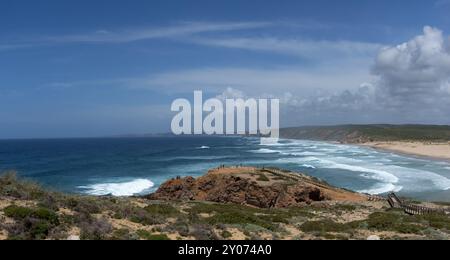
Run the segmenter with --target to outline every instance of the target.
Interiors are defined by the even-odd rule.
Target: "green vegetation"
[[[408,234],[423,235],[425,231],[431,227],[439,230],[448,231],[450,227],[450,218],[443,215],[433,215],[415,216],[405,215],[402,211],[392,210],[376,212],[369,215],[369,217],[365,220],[343,223],[337,223],[330,220],[310,221],[306,222],[300,226],[300,229],[305,232],[319,233],[323,234],[328,232],[337,233],[347,233],[352,234],[355,230],[362,229],[367,229],[371,231],[389,231],[401,234]]]
[[[332,239],[365,239],[364,234],[374,234],[386,231],[391,232],[392,236],[387,238],[392,239],[405,237],[446,239],[450,238],[450,217],[443,215],[410,216],[401,211],[372,208],[366,205],[350,203],[341,203],[335,204],[319,203],[297,208],[275,209],[263,209],[233,204],[222,204],[202,202],[166,202],[152,201],[136,198],[125,198],[76,196],[46,191],[33,183],[17,181],[12,173],[0,177],[0,203],[0,234],[7,234],[9,239],[67,239],[76,229],[80,239],[91,240],[135,240],[139,239],[154,240],[168,240],[170,235],[183,239],[189,238],[200,239],[229,239],[233,237],[229,228],[238,229],[248,239],[286,238],[290,233],[287,228],[300,230],[303,238]],[[367,218],[350,222],[341,221],[354,211],[367,213]],[[128,224],[119,228],[114,221]]]
[[[151,214],[156,215],[161,215],[166,217],[177,216],[179,213],[179,211],[174,207],[170,205],[164,204],[153,204],[155,205],[150,205],[146,207],[145,208],[146,211]]]
[[[281,129],[280,135],[285,138],[300,139],[306,139],[323,140],[347,142],[389,141],[418,141],[441,142],[445,142],[450,141],[450,126],[428,125],[342,125],[340,126],[304,127],[302,127]]]
[[[264,174],[258,174],[257,182],[258,181],[267,182],[271,180]]]
[[[324,220],[320,221],[308,221],[301,225],[300,229],[305,232],[344,232],[348,231],[352,229],[352,225],[344,224],[337,223],[330,220]]]
[[[14,239],[45,239],[53,228],[59,225],[59,219],[56,213],[49,209],[43,208],[34,208],[20,207],[15,205],[11,205],[3,209],[5,216],[15,219],[17,222],[17,226],[13,230],[11,238]]]
[[[141,238],[145,240],[170,240],[167,235],[163,234],[151,234],[150,232],[143,230],[138,230],[137,233],[139,236]]]
[[[231,238],[232,236],[232,234],[228,231],[224,230],[223,232],[222,230],[221,236],[225,239]]]
[[[23,219],[32,215],[33,215],[34,211],[33,209],[23,207],[19,207],[14,205],[12,205],[3,209],[4,213],[7,217],[9,217],[13,218],[17,220]]]
[[[370,215],[367,221],[368,227],[371,230],[388,231],[392,231],[405,234],[419,234],[426,228],[417,221],[416,217],[406,215],[401,212],[391,211],[389,212],[377,212]]]
[[[34,218],[42,220],[46,220],[52,224],[58,225],[59,222],[58,217],[55,212],[49,209],[43,208],[39,208],[35,209],[15,206],[16,205],[13,205],[6,207],[3,211],[7,217],[13,218],[17,220],[22,220],[26,218]]]

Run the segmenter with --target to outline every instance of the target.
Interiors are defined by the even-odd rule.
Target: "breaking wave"
[[[132,196],[143,192],[152,188],[155,184],[151,181],[146,179],[136,179],[131,181],[118,183],[101,183],[84,186],[80,186],[79,188],[85,190],[85,193],[92,195],[99,196],[109,195],[121,197],[122,196]]]

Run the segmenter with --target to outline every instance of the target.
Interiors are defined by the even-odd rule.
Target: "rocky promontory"
[[[211,170],[205,175],[197,179],[190,177],[172,179],[163,184],[155,193],[147,197],[154,200],[207,201],[221,203],[231,203],[252,206],[262,208],[283,208],[303,206],[312,202],[329,201],[366,201],[368,196],[333,187],[315,178],[298,173],[272,168],[238,167],[222,167]]]

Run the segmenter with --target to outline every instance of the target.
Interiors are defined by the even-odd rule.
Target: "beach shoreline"
[[[380,141],[378,142],[368,142],[359,144],[357,145],[368,147],[374,148],[374,149],[392,152],[406,155],[438,160],[443,160],[450,161],[450,142],[430,142],[408,141]]]

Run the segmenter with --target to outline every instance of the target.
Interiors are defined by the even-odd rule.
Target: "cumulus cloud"
[[[348,90],[320,93],[310,96],[300,95],[287,91],[276,96],[282,101],[282,118],[284,125],[315,124],[370,123],[427,123],[450,124],[450,54],[449,43],[442,31],[428,26],[423,29],[423,34],[415,37],[409,41],[395,46],[382,48],[376,56],[374,62],[372,72],[375,77],[374,80],[362,84],[357,88],[353,88],[349,85]]]
[[[426,103],[433,104],[437,98],[441,97],[442,91],[450,76],[450,52],[448,48],[448,43],[440,30],[428,26],[424,28],[424,34],[416,37],[408,42],[392,47],[385,48],[381,50],[376,59],[373,73],[381,78],[378,84],[380,93],[386,98],[398,105],[407,105],[411,103]]]

